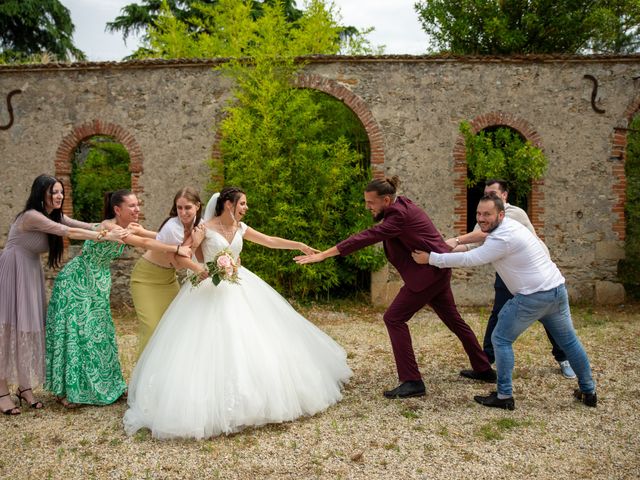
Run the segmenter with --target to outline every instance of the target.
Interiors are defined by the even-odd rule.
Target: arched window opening
[[[93,222],[102,219],[103,213],[103,199],[106,192],[121,189],[131,189],[131,181],[130,158],[128,151],[123,145],[110,136],[94,135],[80,142],[77,147],[72,157],[71,174],[70,178],[73,195],[73,215],[76,219],[89,222]]]
[[[501,125],[492,125],[481,130],[474,135],[469,130],[465,133],[465,141],[467,165],[467,231],[472,231],[476,223],[476,210],[478,203],[484,192],[485,182],[490,179],[500,179],[506,181],[509,189],[508,202],[523,209],[531,216],[529,207],[532,181],[541,177],[546,167],[546,160],[540,148],[531,145],[519,131],[510,127]]]

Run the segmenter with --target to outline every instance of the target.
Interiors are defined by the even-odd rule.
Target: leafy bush
[[[258,13],[252,0],[220,0],[213,5],[193,4],[199,14],[189,20],[197,29],[177,18],[165,4],[149,35],[150,55],[166,58],[189,57],[223,57],[231,59],[217,69],[235,82],[234,98],[226,109],[227,116],[216,127],[222,134],[220,145],[222,163],[217,160],[210,162],[212,180],[209,190],[219,190],[224,184],[239,186],[247,192],[249,206],[248,223],[266,234],[298,240],[320,249],[328,248],[347,236],[372,224],[371,216],[363,207],[363,190],[370,177],[368,137],[357,117],[339,101],[321,93],[292,87],[296,76],[304,66],[296,57],[313,54],[336,54],[343,49],[357,54],[371,50],[365,31],[350,31],[350,45],[343,44],[344,28],[338,25],[333,6],[322,0],[312,0],[306,3],[304,12],[293,21],[286,15],[284,3],[278,0],[262,2]],[[292,261],[292,252],[267,249],[247,243],[243,252],[243,262],[281,292],[302,297],[329,294],[347,295],[357,289],[366,273],[383,265],[384,257],[380,249],[370,248],[345,258],[334,259],[315,265],[300,267]]]
[[[460,125],[460,131],[465,139],[467,166],[472,175],[467,178],[467,185],[471,187],[489,178],[500,178],[507,181],[516,197],[516,201],[521,200],[531,192],[531,181],[541,179],[547,167],[547,160],[542,151],[529,142],[524,140],[518,132],[508,127],[500,127],[493,129],[487,129],[474,134],[468,121],[463,121]]]
[[[223,154],[225,184],[242,186],[247,193],[249,206],[248,223],[268,234],[301,241],[321,250],[331,247],[340,240],[371,225],[371,216],[363,207],[363,190],[370,176],[369,168],[362,167],[363,157],[353,148],[345,135],[334,138],[327,138],[334,130],[327,130],[323,107],[327,107],[327,101],[318,102],[316,92],[286,88],[273,95],[266,95],[259,84],[253,92],[243,92],[253,97],[250,103],[263,108],[251,108],[247,105],[237,105],[229,109],[229,115],[222,125],[223,138],[221,144]],[[247,244],[243,253],[243,262],[278,290],[303,297],[341,290],[354,291],[360,271],[370,271],[381,267],[384,260],[380,249],[368,248],[346,258],[331,259],[318,264],[301,267],[292,262],[292,252],[268,250],[260,246]],[[334,111],[335,104],[326,110]]]
[[[301,241],[321,250],[333,246],[340,240],[371,225],[371,216],[363,207],[363,190],[370,177],[370,170],[364,155],[368,155],[368,141],[364,129],[355,115],[339,101],[318,92],[291,87],[293,80],[303,66],[294,60],[297,55],[312,52],[336,53],[337,48],[334,22],[320,2],[314,2],[294,27],[286,21],[279,5],[265,5],[262,17],[251,21],[236,5],[233,24],[242,30],[234,38],[244,40],[242,51],[251,61],[233,59],[221,66],[219,70],[236,81],[235,100],[227,109],[227,116],[219,125],[222,135],[220,146],[223,161],[225,184],[240,186],[246,191],[250,208],[247,220],[251,225],[267,234]],[[345,258],[335,258],[319,264],[301,267],[292,261],[292,252],[268,250],[260,246],[248,244],[243,252],[243,262],[273,286],[284,293],[302,297],[351,292],[355,290],[361,273],[380,268],[384,262],[383,252],[372,247]],[[213,172],[219,166],[212,162]]]
[[[71,180],[73,192],[73,206],[74,218],[89,222],[95,222],[103,217],[103,201],[105,192],[126,188],[131,188],[131,176],[129,168],[130,159],[127,150],[119,143],[108,137],[95,136],[80,144],[76,152],[72,167]]]
[[[626,224],[625,259],[620,261],[618,271],[619,277],[625,287],[628,296],[640,301],[640,131],[630,131],[627,138],[627,145],[625,169],[626,183],[627,181],[625,212]],[[640,115],[636,115],[630,126],[631,130],[640,130]]]

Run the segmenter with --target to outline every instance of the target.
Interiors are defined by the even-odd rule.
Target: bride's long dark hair
[[[241,189],[237,187],[224,187],[220,193],[216,205],[215,211],[215,215],[218,216],[223,213],[224,205],[226,201],[231,201],[233,205],[234,211],[238,201],[245,192]]]

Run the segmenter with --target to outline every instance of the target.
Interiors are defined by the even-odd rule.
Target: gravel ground
[[[355,374],[339,404],[316,416],[203,441],[157,441],[145,429],[128,438],[121,427],[126,404],[122,401],[107,407],[86,407],[67,411],[42,390],[35,390],[47,407],[39,411],[24,409],[21,416],[0,418],[2,433],[0,440],[0,478],[68,479],[213,478],[236,479],[280,478],[374,479],[399,478],[447,479],[540,478],[638,479],[640,472],[640,305],[597,310],[574,308],[575,326],[592,362],[600,402],[597,409],[587,408],[571,398],[577,382],[564,379],[550,353],[550,346],[540,325],[531,328],[517,341],[514,380],[516,410],[511,412],[486,408],[474,403],[471,396],[488,392],[492,386],[458,377],[458,371],[468,365],[460,344],[431,311],[423,311],[410,322],[416,350],[427,387],[426,398],[389,401],[380,392],[396,385],[396,373],[380,309],[351,305],[301,307],[304,314],[344,346]],[[130,312],[118,312],[117,322],[122,361],[126,377],[131,373],[135,348],[135,320]],[[481,333],[488,315],[487,309],[464,310],[464,316],[477,334]]]

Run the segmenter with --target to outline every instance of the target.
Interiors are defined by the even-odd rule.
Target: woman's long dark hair
[[[216,216],[221,215],[223,211],[225,202],[227,201],[231,201],[235,210],[235,207],[240,198],[245,192],[241,189],[237,187],[225,187],[220,193],[219,197],[216,204],[215,212]]]
[[[50,175],[42,174],[37,177],[33,182],[29,198],[27,200],[25,207],[16,217],[16,218],[28,210],[35,210],[41,213],[57,223],[61,223],[63,214],[62,209],[64,202],[64,187],[62,181]],[[48,261],[48,266],[52,268],[58,268],[61,259],[64,245],[62,237],[54,234],[47,234],[49,248]],[[55,209],[48,215],[45,207],[46,197],[47,193],[52,193],[53,188],[56,183],[62,185],[63,200],[60,208]]]
[[[104,196],[104,210],[103,219],[111,219],[115,218],[115,212],[114,207],[122,205],[125,202],[125,198],[133,194],[129,189],[122,189],[116,191],[110,192],[106,192]]]
[[[164,220],[158,229],[160,231],[167,221],[178,216],[177,207],[177,202],[180,198],[184,198],[198,207],[198,208],[195,218],[194,226],[199,225],[202,215],[202,203],[198,191],[191,187],[184,187],[176,193],[173,202],[173,204],[168,217]]]

